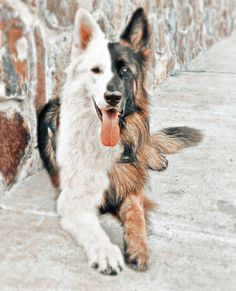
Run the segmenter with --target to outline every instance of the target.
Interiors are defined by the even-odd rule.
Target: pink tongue
[[[118,123],[118,116],[119,112],[116,110],[102,110],[102,121],[101,138],[103,145],[112,147],[116,145],[118,143],[120,134],[120,129]]]

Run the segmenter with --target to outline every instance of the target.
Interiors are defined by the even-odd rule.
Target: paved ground
[[[169,169],[162,173],[151,172],[150,187],[150,194],[160,206],[152,216],[149,232],[149,238],[152,255],[152,265],[146,273],[138,273],[127,268],[119,277],[109,277],[103,276],[88,268],[84,252],[71,238],[60,229],[55,210],[55,194],[44,171],[16,186],[11,192],[0,194],[0,290],[43,290],[130,291],[155,290],[168,291],[181,290],[232,291],[236,289],[236,137],[236,34],[215,45],[209,52],[200,57],[189,67],[189,71],[171,78],[155,90],[155,95],[152,101],[152,130],[175,125],[187,125],[202,129],[205,134],[205,141],[198,147],[189,149],[177,155],[169,157]],[[120,226],[109,217],[103,218],[103,225],[115,243],[122,247],[122,234]]]

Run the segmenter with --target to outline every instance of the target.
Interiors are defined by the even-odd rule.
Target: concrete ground
[[[157,290],[166,291],[182,290],[231,291],[236,289],[236,139],[236,33],[212,47],[210,51],[202,55],[189,66],[189,71],[169,78],[162,86],[158,86],[152,99],[151,122],[152,130],[170,126],[186,125],[196,127],[203,130],[205,135],[204,141],[200,146],[188,149],[177,155],[169,156],[169,168],[163,173],[150,172],[150,194],[160,207],[152,214],[149,232],[149,239],[152,256],[152,263],[149,270],[143,273],[138,273],[126,267],[120,276],[113,277],[103,276],[88,268],[84,251],[60,228],[55,209],[55,193],[44,171],[29,178],[9,192],[0,194],[0,290],[32,290],[127,291]],[[113,241],[122,247],[122,229],[111,217],[104,217],[103,225]]]

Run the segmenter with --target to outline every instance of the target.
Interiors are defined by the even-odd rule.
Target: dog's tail
[[[161,154],[163,155],[176,153],[182,149],[189,147],[194,146],[198,144],[202,141],[203,137],[203,135],[201,131],[197,129],[192,128],[183,126],[184,127],[172,127],[163,129],[159,132],[155,133],[151,135],[151,143],[154,148]]]
[[[60,103],[59,99],[55,99],[49,101],[44,107],[40,113],[38,119],[38,146],[41,157],[44,163],[45,167],[49,174],[52,182],[55,187],[59,188],[59,175],[57,166],[56,161],[56,135],[59,122],[59,115]]]

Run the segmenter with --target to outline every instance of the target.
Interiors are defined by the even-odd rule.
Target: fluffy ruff
[[[145,195],[144,189],[148,179],[148,168],[155,170],[164,170],[167,166],[167,161],[164,155],[174,153],[183,148],[197,144],[202,139],[199,131],[185,127],[181,128],[169,128],[150,136],[149,128],[148,91],[149,82],[148,77],[151,55],[149,48],[149,32],[147,19],[142,9],[136,11],[122,34],[119,42],[115,43],[108,42],[97,24],[87,11],[80,9],[76,14],[72,48],[71,61],[67,69],[67,77],[61,99],[52,100],[44,108],[39,116],[38,131],[39,148],[41,156],[55,186],[61,190],[58,200],[57,209],[61,219],[61,225],[66,230],[83,246],[87,254],[89,265],[102,273],[111,275],[118,274],[124,267],[123,256],[119,248],[113,244],[99,223],[99,214],[112,213],[122,223],[124,230],[124,253],[125,261],[133,268],[140,271],[147,269],[150,259],[146,230],[146,220],[148,212],[154,207],[154,203]]]

